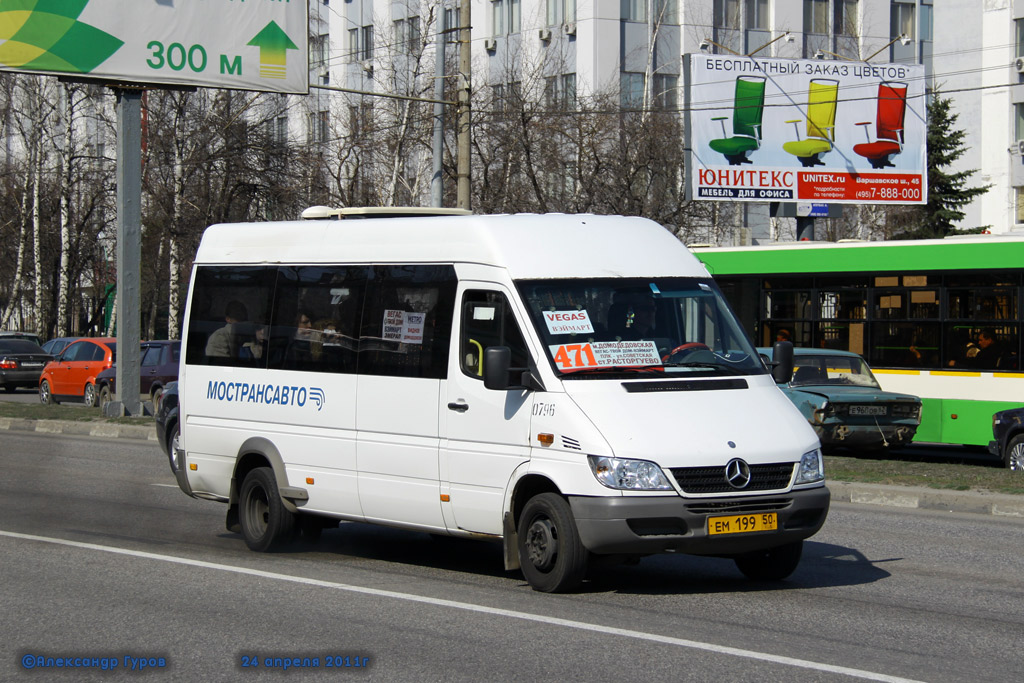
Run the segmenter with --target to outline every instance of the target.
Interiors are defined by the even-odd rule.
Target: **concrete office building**
[[[682,106],[682,54],[704,51],[786,58],[817,58],[924,63],[930,88],[952,97],[959,127],[965,131],[967,151],[954,170],[978,169],[970,184],[992,184],[992,190],[969,206],[962,227],[989,225],[994,233],[1024,226],[1024,60],[1024,0],[605,0],[472,0],[473,92],[518,87],[527,80],[540,84],[535,96],[557,97],[566,102],[618,88],[622,103],[674,108]],[[421,79],[424,93],[434,79],[433,54],[437,32],[459,24],[455,0],[310,0],[311,50],[311,83],[384,93],[395,83],[396,63],[404,79]],[[340,95],[316,89],[306,104],[309,140],[315,140],[333,119],[352,119],[337,101]],[[758,239],[778,238],[777,228],[769,225],[767,206],[751,205],[735,211],[737,227],[745,227]],[[457,44],[448,43],[449,55],[456,54]],[[419,58],[413,70],[410,56]]]

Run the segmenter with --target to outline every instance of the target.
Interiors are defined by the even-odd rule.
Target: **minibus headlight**
[[[799,464],[795,484],[807,484],[824,480],[824,473],[823,460],[819,448],[804,454],[803,455]]]
[[[600,456],[588,456],[588,461],[594,475],[601,484],[609,488],[627,490],[673,490],[666,476],[658,465],[649,461],[630,459],[623,459]]]

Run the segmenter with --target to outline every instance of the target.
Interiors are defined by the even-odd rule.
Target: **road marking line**
[[[761,661],[823,672],[840,674],[861,679],[891,683],[922,683],[915,680],[862,670],[690,640],[516,611],[386,590],[377,589],[228,565],[94,544],[0,530],[0,536],[47,543],[154,560],[306,585],[413,602],[523,620],[608,635],[612,635]]]

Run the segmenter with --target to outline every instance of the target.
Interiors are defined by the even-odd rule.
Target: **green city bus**
[[[1021,370],[1022,288],[1024,284],[1024,237],[977,235],[937,240],[827,243],[805,242],[729,248],[693,248],[693,252],[703,261],[758,345],[769,346],[779,337],[790,337],[796,346],[842,349],[859,353],[868,360],[884,389],[918,395],[923,401],[922,422],[915,441],[984,446],[991,440],[992,413],[1024,404],[1024,374]]]

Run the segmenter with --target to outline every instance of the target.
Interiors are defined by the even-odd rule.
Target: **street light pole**
[[[471,49],[471,19],[470,0],[460,0],[460,38],[459,71],[457,148],[457,208],[470,210],[470,149],[471,139],[470,135]]]

